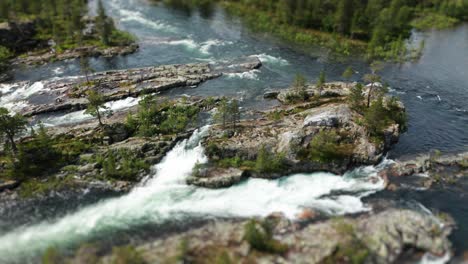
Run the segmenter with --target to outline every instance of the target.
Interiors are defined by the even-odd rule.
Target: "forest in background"
[[[129,34],[121,31],[116,28],[112,19],[106,15],[106,12],[102,1],[98,1],[98,14],[96,18],[88,18],[84,19],[88,14],[88,0],[83,0],[2,0],[0,3],[0,23],[5,22],[9,22],[15,24],[29,22],[33,23],[33,29],[35,33],[33,39],[37,44],[34,48],[46,48],[51,45],[50,40],[53,40],[54,50],[59,53],[67,50],[86,45],[103,47],[114,46],[127,45],[133,42],[134,38]],[[0,63],[5,61],[15,55],[21,54],[24,50],[18,50],[23,47],[13,45],[9,47],[2,46],[0,42]]]
[[[167,5],[182,9],[188,12],[192,9],[198,8],[202,14],[209,15],[214,2],[220,2],[233,14],[243,17],[252,29],[263,32],[270,32],[293,42],[307,44],[320,44],[340,53],[348,55],[355,49],[363,50],[369,58],[378,58],[392,60],[405,60],[410,52],[406,44],[412,29],[425,30],[434,28],[439,29],[453,26],[462,21],[468,21],[468,0],[254,0],[222,0],[163,0]]]

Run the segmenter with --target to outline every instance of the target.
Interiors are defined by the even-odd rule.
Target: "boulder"
[[[311,126],[334,127],[348,123],[352,117],[352,113],[347,105],[339,104],[339,105],[321,108],[312,109],[303,113],[308,115],[304,118],[303,126],[306,127]]]
[[[11,180],[4,182],[0,180],[0,192],[2,192],[6,190],[11,190],[17,188],[20,184],[20,182],[19,181]]]
[[[201,168],[197,174],[186,179],[187,183],[193,185],[201,187],[210,188],[224,188],[229,187],[240,182],[244,177],[244,173],[242,170],[235,168],[230,168],[226,169],[220,168]]]

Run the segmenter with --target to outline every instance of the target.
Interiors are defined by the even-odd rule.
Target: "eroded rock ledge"
[[[466,179],[468,175],[468,152],[442,155],[436,151],[429,154],[420,155],[413,157],[408,157],[396,160],[386,169],[379,174],[387,181],[387,189],[394,191],[404,186],[410,186],[411,188],[422,189],[427,189],[437,185],[455,185],[458,181]]]
[[[108,57],[123,56],[134,53],[138,50],[139,46],[138,44],[132,44],[124,46],[101,47],[95,46],[85,46],[73,49],[67,50],[61,53],[56,53],[52,51],[48,50],[44,51],[30,52],[25,55],[16,58],[12,60],[12,65],[30,65],[45,64],[51,62],[58,61],[62,61],[71,59],[75,59],[79,58],[83,56],[88,57]]]
[[[101,72],[84,76],[72,77],[55,80],[50,80],[39,83],[32,84],[28,83],[20,83],[12,84],[17,88],[26,87],[26,92],[32,89],[34,85],[39,86],[39,89],[27,98],[18,98],[18,102],[26,100],[28,104],[19,111],[23,114],[29,116],[52,112],[70,110],[78,110],[86,108],[88,101],[86,97],[87,90],[94,89],[103,94],[107,101],[113,101],[123,99],[129,97],[136,97],[143,94],[148,94],[162,92],[172,88],[196,86],[208,80],[220,77],[225,73],[229,73],[244,72],[261,67],[261,61],[256,57],[245,57],[229,63],[210,64],[204,63],[177,65],[167,65],[134,69]],[[11,92],[15,92],[13,88]]]

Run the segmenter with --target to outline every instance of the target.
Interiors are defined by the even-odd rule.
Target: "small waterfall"
[[[325,173],[299,174],[277,180],[251,179],[230,188],[217,190],[198,188],[186,185],[185,180],[197,162],[202,163],[208,161],[199,142],[209,127],[205,127],[193,134],[191,138],[176,145],[158,165],[154,166],[154,174],[143,184],[122,197],[106,200],[73,213],[55,221],[40,223],[26,227],[22,227],[5,234],[0,234],[0,263],[18,262],[23,263],[25,259],[30,260],[38,256],[49,247],[65,248],[96,238],[102,237],[114,231],[129,231],[140,226],[154,223],[161,224],[173,220],[182,220],[192,217],[218,216],[223,217],[242,217],[265,216],[273,212],[282,212],[292,219],[306,207],[316,208],[331,214],[339,214],[352,213],[369,210],[361,201],[362,197],[382,189],[384,185],[382,180],[376,176],[378,167],[364,167],[341,176]]]

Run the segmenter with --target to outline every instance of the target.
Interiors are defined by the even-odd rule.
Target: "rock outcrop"
[[[450,154],[442,155],[436,151],[430,154],[420,155],[413,157],[409,157],[395,160],[387,169],[381,171],[381,175],[387,182],[387,189],[394,191],[403,186],[410,186],[417,189],[425,189],[429,188],[435,184],[453,184],[461,179],[465,179],[468,174],[468,152],[464,152],[455,154]]]
[[[27,55],[15,58],[12,62],[13,65],[31,65],[44,64],[48,63],[52,61],[60,61],[79,58],[83,56],[88,57],[107,57],[124,56],[133,53],[137,51],[139,47],[136,43],[124,46],[101,47],[95,46],[86,46],[80,47],[73,49],[63,51],[65,52],[58,53],[51,50],[32,52],[27,53]]]
[[[28,98],[17,98],[18,102],[26,99],[27,103],[20,111],[23,115],[31,116],[45,113],[68,110],[77,110],[85,108],[88,103],[86,96],[87,91],[91,89],[97,90],[109,101],[113,101],[123,99],[129,97],[136,97],[143,94],[156,93],[179,87],[189,87],[196,86],[208,80],[222,76],[224,72],[242,72],[258,68],[262,65],[258,58],[248,57],[243,60],[239,59],[231,64],[222,66],[215,64],[214,65],[202,63],[197,64],[171,65],[124,70],[101,72],[85,76],[65,78],[57,80],[50,80],[32,85],[28,83],[21,83],[13,84],[18,89],[24,88],[28,94]],[[34,91],[29,94],[28,90],[32,90],[34,85],[42,87],[36,91]],[[9,92],[13,93],[16,89],[13,89]]]
[[[341,174],[353,167],[378,163],[389,148],[398,141],[401,130],[398,124],[394,123],[389,124],[382,134],[382,140],[371,137],[368,129],[363,122],[363,116],[351,108],[345,99],[349,85],[334,83],[328,85],[321,91],[322,95],[313,97],[310,101],[297,103],[289,103],[274,109],[261,113],[254,119],[239,122],[235,131],[229,128],[225,129],[222,125],[215,125],[210,128],[209,134],[203,142],[210,162],[188,179],[188,183],[205,187],[217,188],[232,185],[247,177],[275,178],[295,173],[304,173],[320,171],[327,171],[337,174]],[[269,157],[266,166],[275,166],[270,163],[279,163],[274,169],[264,168],[257,168],[255,163],[259,158],[259,152],[263,149]],[[289,92],[280,92],[279,97]],[[403,106],[396,111],[405,111]],[[237,170],[231,170],[234,166]]]
[[[275,214],[262,221],[269,221],[272,228],[274,238],[288,247],[287,254],[271,254],[254,249],[244,238],[245,221],[215,221],[198,228],[156,240],[142,245],[137,248],[144,259],[150,263],[161,263],[177,257],[189,260],[193,263],[205,263],[210,260],[214,261],[224,254],[225,258],[237,263],[245,263],[253,259],[257,263],[347,263],[351,258],[362,261],[357,263],[393,263],[409,250],[413,249],[439,256],[446,254],[451,254],[451,244],[448,239],[451,230],[451,226],[432,216],[414,211],[403,209],[390,209],[377,214],[364,215],[356,218],[333,219],[302,225]],[[181,244],[186,245],[182,250]]]

